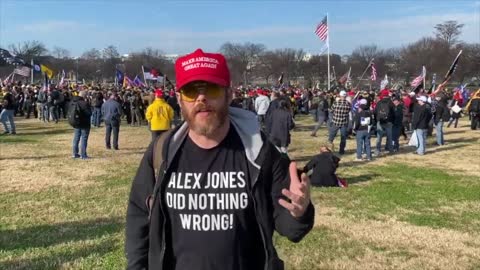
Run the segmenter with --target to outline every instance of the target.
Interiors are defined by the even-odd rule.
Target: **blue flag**
[[[140,87],[144,87],[145,85],[138,76],[138,75],[134,78],[133,82],[135,86]]]
[[[117,84],[119,83],[123,83],[124,77],[124,75],[120,70],[116,69],[116,72]]]

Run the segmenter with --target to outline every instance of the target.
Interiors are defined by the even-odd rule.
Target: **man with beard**
[[[295,162],[291,163],[287,156],[282,154],[266,139],[254,114],[242,109],[229,107],[232,98],[230,86],[230,75],[225,58],[222,54],[205,53],[199,49],[191,54],[179,58],[175,63],[177,96],[185,122],[174,130],[163,134],[150,145],[143,158],[132,185],[127,212],[126,243],[127,269],[283,269],[283,262],[278,258],[272,239],[274,230],[295,242],[300,241],[313,226],[314,209],[310,199],[308,175],[302,173],[299,177]]]

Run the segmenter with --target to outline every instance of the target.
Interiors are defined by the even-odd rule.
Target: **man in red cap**
[[[167,104],[163,98],[163,92],[161,89],[155,90],[155,100],[148,107],[145,115],[149,125],[151,131],[152,137],[152,142],[159,136],[166,131],[170,129],[174,116],[174,112],[172,107],[168,104]]]
[[[386,88],[379,93],[379,99],[380,99],[376,105],[374,113],[377,130],[376,149],[375,156],[380,156],[382,151],[382,147],[381,146],[382,142],[382,138],[386,135],[386,148],[390,154],[393,153],[393,138],[392,133],[395,114],[395,107],[390,96],[390,93]]]
[[[283,262],[278,258],[272,239],[274,230],[295,242],[300,241],[312,228],[314,220],[314,208],[310,201],[309,178],[305,173],[298,174],[296,164],[283,155],[266,139],[254,114],[243,109],[228,107],[232,98],[230,86],[230,75],[225,58],[222,54],[205,53],[200,49],[178,59],[175,63],[177,95],[185,122],[174,130],[163,135],[150,145],[143,158],[132,186],[127,213],[126,236],[126,252],[129,269],[283,269]]]

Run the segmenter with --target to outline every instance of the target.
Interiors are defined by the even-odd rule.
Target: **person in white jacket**
[[[264,125],[266,113],[270,104],[270,100],[267,95],[263,90],[257,90],[258,97],[255,100],[255,110],[257,113],[258,119],[261,124]]]

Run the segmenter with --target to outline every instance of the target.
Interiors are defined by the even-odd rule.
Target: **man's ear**
[[[176,98],[177,98],[177,102],[180,108],[181,109],[182,109],[183,103],[182,101],[180,92],[175,92]]]

